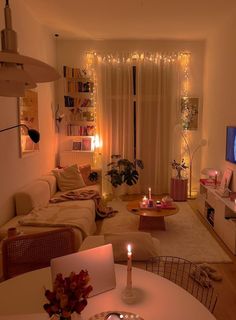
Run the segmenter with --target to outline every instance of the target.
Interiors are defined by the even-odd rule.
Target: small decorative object
[[[106,174],[109,178],[109,180],[114,188],[116,188],[124,183],[125,183],[129,186],[131,186],[137,183],[139,176],[139,172],[138,174],[137,167],[143,170],[144,166],[142,160],[140,160],[136,159],[132,162],[127,159],[121,158],[121,155],[113,155],[111,156],[112,162],[107,165],[109,168]]]
[[[93,171],[89,174],[89,175],[88,179],[92,182],[94,182],[98,181],[99,176],[97,172]]]
[[[63,278],[62,274],[58,274],[55,279],[53,287],[53,291],[46,289],[45,292],[45,297],[48,299],[49,303],[44,304],[44,308],[50,317],[54,316],[59,318],[61,320],[71,319],[71,315],[74,311],[80,314],[82,310],[86,307],[87,303],[87,298],[89,294],[93,289],[91,285],[88,285],[89,280],[89,276],[87,271],[81,270],[79,274],[71,273],[69,277]]]
[[[177,173],[177,174],[176,178],[181,179],[182,177],[181,175],[181,171],[186,169],[187,168],[188,168],[185,163],[184,159],[182,159],[181,163],[176,162],[176,161],[175,159],[172,163],[172,168],[175,169],[176,169]]]
[[[143,207],[147,206],[148,200],[146,196],[145,194],[142,200],[142,205]]]
[[[162,205],[165,206],[172,206],[173,199],[169,196],[166,196],[162,198]]]
[[[154,207],[154,203],[153,199],[148,199],[148,207],[150,208]]]

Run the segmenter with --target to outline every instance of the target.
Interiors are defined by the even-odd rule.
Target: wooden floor
[[[236,258],[215,233],[210,226],[197,210],[196,200],[188,200],[189,204],[198,217],[221,246],[228,254],[232,260],[232,263],[226,263],[210,264],[223,276],[223,280],[219,282],[214,281],[213,284],[216,290],[218,295],[218,299],[214,313],[217,320],[236,320]],[[127,196],[124,198],[123,196],[122,200],[134,200],[137,196]],[[137,265],[135,266],[143,268],[143,265]]]

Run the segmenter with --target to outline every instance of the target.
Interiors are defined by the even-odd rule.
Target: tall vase
[[[181,169],[175,169],[177,170],[177,174],[176,178],[179,179],[181,179],[182,178],[181,173]]]

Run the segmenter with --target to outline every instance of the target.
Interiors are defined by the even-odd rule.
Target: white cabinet
[[[217,190],[215,188],[207,186],[200,184],[200,193],[197,200],[198,202],[198,209],[200,212],[207,220],[212,226],[214,230],[217,234],[234,254],[236,255],[236,208],[234,203],[227,198],[223,198],[217,194]]]

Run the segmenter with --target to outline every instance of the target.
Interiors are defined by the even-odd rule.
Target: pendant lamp
[[[45,82],[49,82],[57,80],[60,76],[58,72],[54,68],[47,64],[39,60],[26,56],[22,55],[17,52],[17,36],[16,32],[12,29],[11,10],[9,6],[9,2],[10,1],[6,0],[6,4],[4,9],[5,17],[5,28],[1,32],[1,39],[2,51],[0,51],[0,96],[15,97],[19,97],[24,96],[24,91],[27,89],[31,89],[36,87],[38,83]]]

